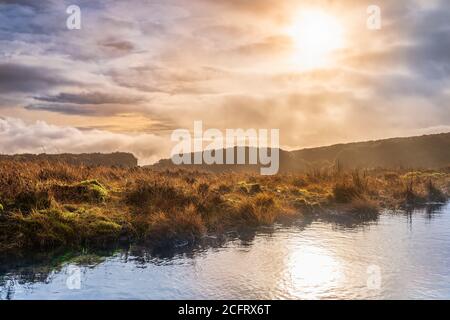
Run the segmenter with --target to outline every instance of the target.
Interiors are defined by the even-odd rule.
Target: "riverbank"
[[[91,167],[40,162],[24,163],[5,161],[0,163],[0,252],[6,254],[26,250],[46,250],[62,247],[100,247],[116,242],[146,243],[153,246],[180,246],[197,241],[206,235],[219,234],[249,226],[267,225],[309,214],[345,215],[360,219],[374,219],[381,209],[411,208],[431,203],[445,202],[449,196],[450,178],[449,170],[435,171],[414,171],[400,170],[395,172],[381,170],[344,172],[330,169],[311,172],[307,174],[267,176],[228,173],[218,174],[180,170],[176,171],[157,172],[142,168]]]
[[[450,261],[444,250],[435,250],[450,246],[450,204],[432,207],[410,211],[396,211],[382,210],[376,220],[347,224],[348,219],[338,215],[334,221],[323,220],[323,216],[304,216],[289,223],[257,227],[248,232],[228,232],[223,243],[220,237],[206,237],[193,245],[169,249],[130,244],[114,245],[110,248],[69,249],[49,250],[44,252],[30,251],[21,257],[8,257],[0,261],[0,299],[209,299],[309,299],[313,298],[372,299],[448,299],[450,273],[447,267]],[[373,269],[376,264],[382,271],[382,290],[377,290],[367,287],[368,271]],[[67,278],[79,271],[81,281],[79,290],[68,290]],[[410,279],[419,276],[421,281],[411,283]]]

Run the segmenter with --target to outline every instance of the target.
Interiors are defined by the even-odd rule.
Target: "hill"
[[[407,168],[442,168],[450,165],[450,133],[428,135],[403,138],[395,138],[372,141],[351,143],[289,151],[279,150],[280,160],[279,173],[299,172],[338,165],[342,168],[348,169],[363,168],[384,168],[388,169]],[[218,172],[240,172],[245,171],[254,172],[259,171],[260,163],[252,165],[248,164],[240,165],[181,165],[181,167]],[[151,167],[155,169],[167,169],[176,167],[170,159],[163,159]],[[252,148],[245,147],[246,158],[248,161],[248,156]],[[235,155],[238,148],[234,147]],[[222,152],[226,155],[226,149]],[[191,158],[195,155],[190,153]]]

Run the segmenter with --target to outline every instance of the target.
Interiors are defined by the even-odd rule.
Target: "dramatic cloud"
[[[446,0],[376,0],[382,14],[382,30],[376,31],[366,28],[368,6],[374,4],[371,0],[314,1],[279,0],[109,0],[101,1],[79,0],[14,1],[0,0],[0,116],[4,116],[1,147],[6,152],[37,151],[41,140],[47,144],[56,143],[60,149],[77,147],[79,151],[111,150],[99,144],[111,145],[111,140],[123,141],[113,146],[139,152],[141,136],[154,135],[166,147],[169,143],[170,131],[176,128],[192,128],[193,121],[202,120],[207,127],[224,128],[281,128],[281,144],[287,149],[343,142],[444,131],[448,130],[450,123],[450,19],[450,8]],[[302,12],[321,12],[335,19],[343,30],[342,45],[320,59],[321,52],[308,47],[323,40],[321,32],[304,36],[305,26],[298,25]],[[5,129],[5,125],[29,132],[42,127],[64,133],[68,130],[80,139],[90,139],[97,143],[75,143],[69,139],[53,140],[45,136],[23,137],[16,149],[6,144],[17,131]],[[66,26],[66,7],[72,4],[80,5],[82,16],[81,30],[68,30]],[[151,151],[136,154],[145,159],[169,156],[167,149],[151,146],[143,149]],[[29,138],[33,143],[29,146],[24,141]],[[326,29],[325,36],[334,31]]]
[[[140,98],[129,96],[123,96],[117,95],[98,92],[86,92],[84,93],[75,94],[71,93],[61,93],[57,95],[53,96],[34,97],[34,99],[41,101],[50,102],[68,103],[79,104],[83,105],[86,104],[118,104],[137,103],[143,100]]]
[[[74,82],[67,80],[56,71],[49,68],[37,66],[30,66],[14,64],[4,64],[0,64],[0,92],[4,93],[27,92],[32,93],[37,91],[44,90],[60,85],[65,85],[73,84]]]

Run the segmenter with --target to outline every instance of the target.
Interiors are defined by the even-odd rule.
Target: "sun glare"
[[[344,47],[344,30],[342,25],[337,18],[324,12],[315,10],[311,10],[301,12],[296,16],[291,26],[288,27],[287,32],[292,39],[295,46],[294,61],[298,64],[305,68],[314,68],[326,66],[331,60],[333,52]]]
[[[342,267],[339,262],[333,254],[325,249],[314,245],[305,243],[299,250],[293,252],[289,259],[290,274],[292,295],[299,298],[314,299],[320,298],[321,294],[328,292],[334,287],[338,286],[340,282],[345,280],[345,276],[343,272]]]

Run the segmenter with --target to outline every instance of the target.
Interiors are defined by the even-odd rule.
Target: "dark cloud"
[[[15,64],[8,64],[4,63],[0,65],[0,92],[6,93],[21,92],[26,92],[35,93],[40,91],[44,91],[50,88],[62,85],[76,84],[75,82],[65,78],[57,71],[53,69],[39,66],[31,66]]]
[[[405,53],[409,60],[410,65],[412,69],[418,71],[420,75],[429,80],[437,80],[448,79],[450,76],[450,36],[449,38],[450,30],[450,21],[448,25],[449,30],[435,30],[431,29],[424,37],[416,40],[420,41],[418,45],[408,52]]]
[[[27,104],[24,108],[28,110],[38,111],[36,110],[58,113],[66,115],[76,115],[96,117],[116,116],[121,114],[136,113],[140,114],[144,113],[148,114],[152,113],[147,108],[147,103],[151,101],[142,97],[128,94],[124,95],[112,93],[98,92],[84,92],[80,93],[61,93],[54,95],[34,96],[34,100],[39,102]]]
[[[37,110],[46,111],[68,115],[80,115],[96,117],[103,117],[112,116],[124,113],[141,113],[145,111],[145,108],[137,105],[133,105],[126,107],[122,104],[83,104],[61,103],[37,103],[26,105],[24,108],[28,110],[32,110],[37,111]]]
[[[65,29],[65,20],[67,16],[65,12],[66,7],[63,2],[48,0],[41,1],[23,0],[16,1],[0,0],[0,30],[6,32],[0,38],[7,38],[13,35],[17,36],[36,35],[55,35],[60,31]],[[32,41],[35,39],[26,39]]]
[[[86,92],[82,93],[61,93],[57,95],[49,96],[40,96],[34,97],[35,100],[47,102],[58,103],[68,103],[82,105],[88,105],[111,104],[129,104],[142,102],[144,100],[140,97],[136,97],[128,95],[127,96],[108,93],[96,92]]]
[[[53,1],[49,0],[35,1],[37,0],[0,0],[0,5],[10,5],[19,6],[30,7],[34,9],[45,8],[51,5],[52,5]]]
[[[90,106],[84,106],[80,107],[80,105],[72,104],[31,104],[24,107],[24,109],[38,111],[36,110],[54,112],[69,115],[85,115],[90,116],[97,115],[99,112],[98,108]]]
[[[121,40],[106,40],[99,43],[100,46],[107,49],[111,49],[119,51],[127,52],[131,52],[135,48],[133,43],[129,41]]]

